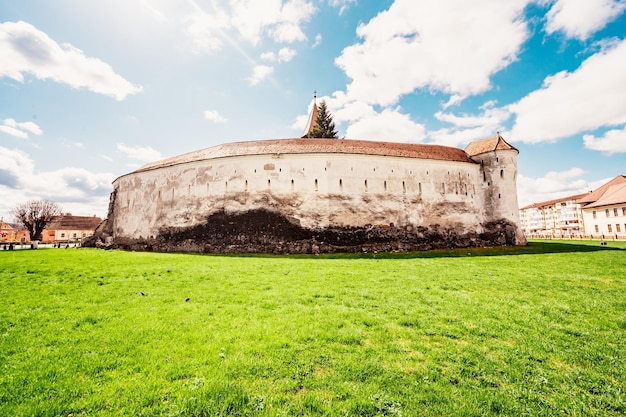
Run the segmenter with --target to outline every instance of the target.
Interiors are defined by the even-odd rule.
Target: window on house
[[[611,233],[612,233],[612,225],[610,224],[607,225],[608,229],[608,232]]]
[[[76,238],[77,236],[77,234],[75,233],[73,233],[73,238]]]
[[[615,217],[619,216],[618,215],[618,209],[616,208],[614,208],[613,211]]]
[[[626,207],[622,207],[622,215],[626,216]]]
[[[609,216],[609,209],[605,209],[605,214],[608,219]]]
[[[593,219],[596,219],[597,217],[596,211],[595,210],[593,211],[592,212]]]
[[[61,238],[64,238],[65,237],[65,233],[61,233]]]
[[[616,225],[616,231],[617,233],[621,233],[621,229],[620,224],[616,224],[615,227]]]
[[[595,225],[595,232],[598,233],[599,233],[599,226],[597,225]]]

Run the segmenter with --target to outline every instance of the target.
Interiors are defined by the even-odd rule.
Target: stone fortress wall
[[[476,246],[525,243],[519,224],[516,189],[517,149],[510,147],[481,153],[470,158],[464,151],[455,148],[375,142],[309,139],[288,139],[227,144],[147,165],[116,180],[106,229],[118,245],[134,249],[172,250],[210,252],[321,252],[367,250],[407,250],[457,246]]]

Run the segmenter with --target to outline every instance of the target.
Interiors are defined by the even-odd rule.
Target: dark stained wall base
[[[261,209],[235,214],[220,212],[211,215],[204,224],[186,228],[165,228],[156,236],[137,239],[129,239],[117,237],[105,245],[105,236],[99,236],[92,240],[92,246],[107,247],[138,251],[185,252],[223,254],[253,253],[296,254],[417,251],[436,249],[516,245],[525,243],[517,241],[515,225],[505,220],[483,224],[484,233],[459,233],[454,229],[445,229],[436,225],[430,228],[419,227],[415,228],[410,227],[402,228],[394,225],[334,228],[319,230],[305,229],[298,225],[296,219],[289,219],[280,214]]]

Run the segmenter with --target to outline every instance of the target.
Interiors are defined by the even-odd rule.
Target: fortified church
[[[99,242],[125,249],[217,253],[300,253],[421,250],[439,248],[505,245],[524,245],[526,241],[520,227],[516,187],[518,150],[506,142],[499,134],[470,143],[464,150],[445,146],[360,140],[307,138],[308,134],[315,125],[317,106],[314,105],[303,138],[250,141],[224,144],[148,164],[114,180],[107,219],[98,230]]]

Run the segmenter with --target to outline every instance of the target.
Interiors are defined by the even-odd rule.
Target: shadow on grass
[[[553,241],[535,240],[530,242],[525,246],[511,246],[476,248],[442,249],[414,252],[375,253],[371,252],[363,253],[337,253],[313,255],[300,254],[284,255],[258,254],[248,254],[226,255],[237,257],[278,257],[301,258],[342,259],[400,259],[423,258],[462,257],[491,256],[502,256],[536,254],[565,253],[607,251],[626,251],[626,242],[620,242],[608,241],[606,245],[601,245],[600,241]]]

